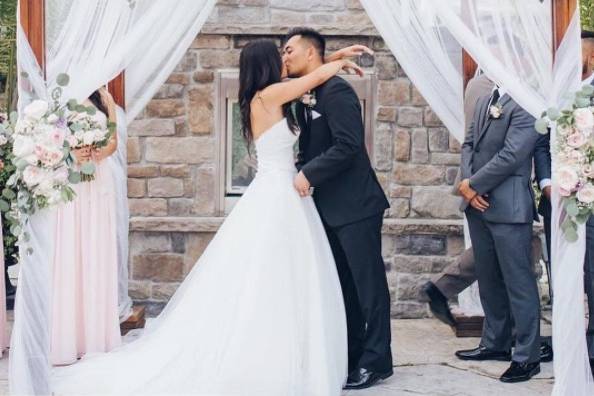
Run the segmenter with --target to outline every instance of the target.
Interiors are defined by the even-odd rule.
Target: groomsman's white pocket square
[[[314,120],[322,116],[321,115],[321,114],[314,110],[312,110],[312,120]]]

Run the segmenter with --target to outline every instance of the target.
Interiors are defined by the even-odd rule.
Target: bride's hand
[[[365,53],[369,53],[367,54],[372,55],[375,53],[371,49],[363,45],[356,44],[358,45],[352,45],[341,49],[337,51],[332,54],[327,58],[327,62],[337,60],[359,56]]]
[[[342,64],[341,69],[345,71],[349,74],[350,74],[352,70],[353,72],[361,77],[365,76],[364,75],[364,70],[359,66],[353,62],[348,60],[342,60],[343,66]]]

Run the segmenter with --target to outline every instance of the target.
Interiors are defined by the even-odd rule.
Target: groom
[[[301,130],[297,166],[299,172],[294,181],[295,188],[303,197],[313,191],[313,198],[325,227],[337,267],[345,302],[348,332],[349,375],[345,389],[361,389],[369,387],[393,374],[392,367],[390,321],[390,298],[381,250],[381,230],[384,212],[389,205],[372,168],[365,146],[363,121],[358,97],[351,86],[340,77],[334,77],[296,104],[296,115]],[[308,74],[324,63],[325,39],[317,31],[307,28],[295,28],[288,33],[283,50],[283,62],[290,77],[298,77]]]

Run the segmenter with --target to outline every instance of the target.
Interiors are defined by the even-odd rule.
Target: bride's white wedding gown
[[[57,395],[102,394],[174,394],[264,396],[326,396],[339,395],[347,374],[347,346],[345,313],[337,271],[324,229],[311,197],[301,198],[292,186],[294,175],[293,146],[297,139],[284,118],[263,134],[255,143],[259,162],[257,175],[163,312],[138,340],[105,354],[90,356],[71,366],[54,368],[51,388]]]

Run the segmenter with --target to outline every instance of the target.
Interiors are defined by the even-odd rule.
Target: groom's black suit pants
[[[384,263],[381,253],[381,231],[383,216],[379,214],[356,222],[334,228],[324,224],[336,263],[346,308],[349,358],[349,372],[362,367],[372,371],[384,373],[392,370],[390,319],[390,299]]]

